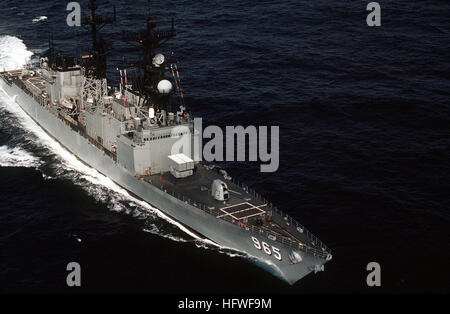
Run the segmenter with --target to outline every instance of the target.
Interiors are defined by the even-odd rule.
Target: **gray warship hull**
[[[295,243],[281,239],[275,239],[254,228],[244,228],[240,225],[234,224],[209,213],[207,208],[200,207],[196,204],[177,197],[175,193],[171,193],[162,186],[158,187],[136,176],[118,163],[105,152],[89,141],[79,132],[70,127],[69,123],[59,117],[37,102],[31,95],[15,84],[7,81],[0,77],[0,87],[20,108],[48,134],[56,140],[83,162],[108,177],[117,184],[144,201],[157,208],[195,232],[209,239],[219,246],[245,253],[254,262],[290,284],[294,283],[311,272],[323,270],[323,265],[332,257],[322,252],[299,246]],[[291,222],[293,228],[298,225],[291,218],[275,210],[273,216],[280,215],[288,226]],[[276,248],[278,254],[260,247],[259,243],[272,248]],[[273,258],[279,256],[283,258]]]

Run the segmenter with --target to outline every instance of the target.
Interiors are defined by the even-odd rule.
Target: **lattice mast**
[[[143,57],[141,61],[130,64],[119,65],[118,68],[140,68],[142,73],[133,79],[133,89],[139,96],[139,107],[144,108],[155,107],[155,109],[166,109],[171,93],[163,94],[159,91],[157,87],[160,82],[167,79],[165,74],[170,71],[169,62],[160,54],[155,54],[155,50],[159,48],[176,35],[173,17],[171,23],[171,28],[164,30],[155,30],[157,23],[149,16],[146,21],[146,29],[135,32],[123,32],[122,37],[122,41],[127,42],[135,42],[142,46]]]
[[[106,78],[107,64],[106,60],[107,58],[106,43],[102,38],[98,38],[98,34],[99,29],[103,28],[106,24],[110,24],[116,21],[116,10],[114,5],[113,10],[113,18],[105,18],[95,14],[98,7],[95,0],[89,0],[89,4],[88,6],[91,12],[90,16],[85,17],[81,22],[82,25],[91,25],[92,47],[89,54],[82,57],[84,61],[84,79],[82,95],[82,101],[86,108],[94,111],[98,108],[104,108],[104,98],[107,94],[107,83]]]

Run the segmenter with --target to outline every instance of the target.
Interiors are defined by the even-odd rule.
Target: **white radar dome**
[[[170,81],[166,80],[162,80],[158,83],[157,87],[158,91],[162,94],[167,94],[171,92],[172,90],[172,83]]]
[[[164,63],[165,59],[164,55],[162,54],[156,54],[153,59],[152,62],[154,66],[159,67]]]

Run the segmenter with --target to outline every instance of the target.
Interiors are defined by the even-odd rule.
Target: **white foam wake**
[[[9,70],[13,70],[22,68],[30,59],[33,54],[32,52],[28,51],[25,45],[22,40],[16,37],[7,35],[5,36],[0,36],[0,71]]]
[[[31,21],[34,23],[36,23],[42,21],[47,20],[47,16],[40,16],[35,18]]]
[[[185,234],[194,239],[197,247],[208,248],[217,248],[222,252],[232,257],[236,257],[236,252],[219,246],[210,240],[200,237],[185,227],[180,223],[170,218],[160,210],[130,195],[127,191],[116,184],[110,179],[82,162],[64,148],[56,141],[45,133],[4,91],[0,89],[0,102],[5,108],[19,119],[20,127],[31,132],[36,136],[38,143],[47,148],[54,153],[59,161],[57,174],[70,178],[76,184],[83,187],[88,193],[97,199],[111,204],[110,209],[114,211],[125,212],[144,219],[150,216],[161,218],[180,230]],[[32,54],[26,48],[22,40],[9,36],[0,37],[0,69],[5,68],[13,69],[23,65]],[[0,147],[0,154],[5,158],[0,158],[0,165],[9,165],[13,163],[26,167],[34,167],[40,164],[39,159],[20,149],[11,149],[7,147]],[[159,235],[180,242],[192,241],[182,236],[176,236],[160,228],[153,223],[144,227],[144,231]],[[14,50],[6,49],[10,44],[14,45]],[[44,178],[49,178],[47,174],[43,174]]]
[[[198,240],[203,240],[197,236],[182,225],[176,221],[172,219],[156,208],[151,206],[147,203],[139,200],[130,195],[127,191],[116,184],[109,178],[103,175],[93,168],[86,165],[69,152],[40,128],[20,107],[14,104],[13,100],[6,95],[5,91],[0,89],[3,94],[0,98],[1,103],[5,105],[6,109],[17,116],[25,129],[35,134],[39,142],[58,156],[65,170],[75,171],[81,175],[78,179],[83,179],[91,183],[89,186],[83,186],[86,190],[95,196],[99,197],[103,192],[98,190],[98,186],[106,187],[108,190],[116,192],[116,201],[115,199],[113,210],[122,211],[122,206],[117,202],[122,200],[127,199],[138,205],[142,209],[149,211],[155,214],[159,217],[176,226],[181,230],[190,236]],[[27,164],[25,158],[22,163],[30,168],[31,163]],[[159,230],[155,227],[152,231],[156,234]],[[106,195],[110,196],[108,192]],[[150,231],[148,228],[146,231]]]
[[[11,148],[7,146],[0,146],[0,167],[37,167],[41,164],[40,160],[36,157],[25,151],[20,148],[14,147],[16,148]]]

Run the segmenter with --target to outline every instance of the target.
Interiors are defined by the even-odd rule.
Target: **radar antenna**
[[[104,98],[107,94],[106,72],[107,68],[106,58],[107,56],[106,42],[99,35],[98,31],[107,24],[115,23],[116,19],[116,9],[113,5],[113,17],[107,18],[97,15],[96,12],[98,6],[95,0],[89,0],[90,15],[82,19],[81,25],[91,25],[92,47],[88,55],[82,56],[84,63],[84,69],[83,100],[85,107],[95,111],[97,107],[103,108],[104,104]]]
[[[146,22],[146,29],[135,32],[123,32],[121,41],[138,43],[142,46],[143,60],[134,63],[119,65],[117,69],[132,68],[140,68],[142,74],[134,78],[133,83],[133,90],[138,94],[139,98],[137,105],[141,112],[146,114],[149,107],[154,107],[158,110],[165,110],[169,101],[169,97],[173,92],[169,89],[162,89],[162,85],[168,85],[166,81],[168,81],[165,74],[170,70],[169,61],[165,59],[162,54],[155,54],[155,50],[159,48],[176,35],[173,17],[171,23],[171,28],[163,30],[155,30],[157,23],[148,15]]]

